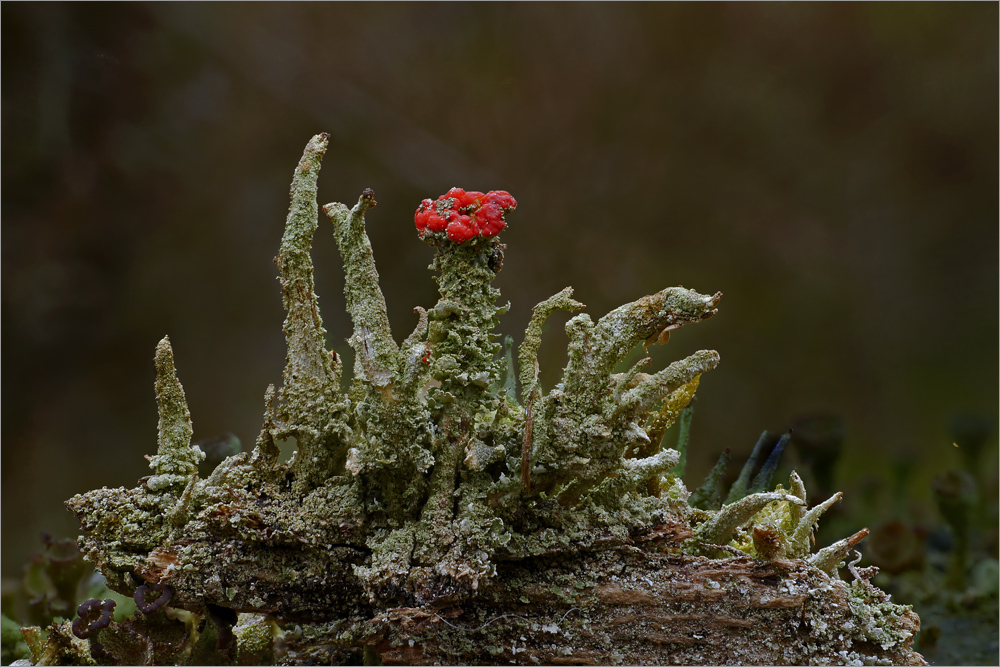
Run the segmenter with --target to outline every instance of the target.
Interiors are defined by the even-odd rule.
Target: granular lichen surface
[[[223,459],[206,478],[197,472],[205,454],[191,444],[192,424],[167,337],[155,349],[159,436],[150,474],[134,488],[92,490],[66,501],[82,525],[81,548],[114,590],[143,602],[133,621],[113,621],[82,638],[57,623],[32,644],[35,663],[226,662],[437,664],[784,664],[922,664],[909,647],[920,622],[909,608],[893,604],[863,576],[848,585],[837,574],[864,530],[813,554],[811,531],[840,494],[815,504],[794,472],[785,485],[736,497],[723,506],[694,502],[680,477],[681,453],[661,444],[720,355],[702,350],[654,372],[646,358],[620,373],[616,367],[636,347],[668,342],[671,331],[715,316],[722,297],[673,286],[593,318],[568,287],[538,305],[517,349],[496,331],[505,307],[492,284],[507,251],[499,236],[511,219],[526,215],[509,192],[452,190],[418,205],[414,220],[418,238],[436,249],[432,265],[441,299],[431,308],[416,307],[414,329],[400,344],[392,333],[364,220],[376,197],[367,189],[354,206],[316,204],[317,179],[328,136],[313,136],[294,172],[289,213],[276,262],[285,310],[286,364],[281,385],[266,387],[261,431],[252,450]],[[344,262],[354,364],[349,390],[342,390],[343,359],[328,348],[314,286],[311,246],[323,210]],[[568,360],[558,384],[546,390],[538,383],[538,350],[545,319],[558,310],[575,312],[566,325]],[[297,451],[281,464],[278,443],[294,439]]]

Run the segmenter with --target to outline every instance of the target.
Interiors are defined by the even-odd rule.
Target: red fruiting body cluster
[[[415,213],[415,224],[421,238],[428,233],[445,232],[450,240],[461,244],[477,236],[490,237],[497,235],[505,226],[504,214],[517,206],[516,200],[506,191],[492,191],[485,193],[474,191],[467,192],[459,188],[453,188],[436,200],[425,199]]]

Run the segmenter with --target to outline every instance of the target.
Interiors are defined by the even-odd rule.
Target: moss
[[[21,624],[9,618],[4,613],[0,618],[0,659],[5,664],[9,664],[15,660],[26,658],[29,654],[28,648],[20,632]]]

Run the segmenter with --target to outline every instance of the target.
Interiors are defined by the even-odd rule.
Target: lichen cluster
[[[567,661],[590,650],[597,662],[613,659],[598,648],[581,649],[589,632],[580,623],[639,598],[676,606],[666,574],[676,571],[674,583],[709,567],[720,590],[740,597],[741,574],[763,563],[801,599],[790,607],[762,602],[756,613],[811,606],[814,620],[823,617],[823,586],[847,599],[835,571],[865,531],[812,555],[811,534],[820,516],[841,494],[809,509],[803,484],[793,472],[787,489],[749,494],[720,508],[696,509],[676,469],[682,454],[660,444],[693,396],[701,375],[719,363],[716,351],[701,351],[650,374],[648,357],[624,372],[614,371],[634,347],[667,342],[671,330],[715,316],[722,294],[706,295],[675,286],[625,305],[596,320],[582,312],[567,322],[568,362],[557,385],[546,391],[539,385],[537,356],[544,322],[555,310],[582,311],[569,287],[537,305],[514,360],[511,342],[501,347],[495,329],[505,309],[491,283],[502,267],[505,246],[496,238],[517,203],[505,192],[476,193],[457,189],[420,205],[415,220],[420,238],[432,245],[440,300],[428,310],[418,307],[416,329],[399,344],[392,334],[364,221],[375,195],[367,189],[353,208],[334,203],[321,207],[331,224],[345,266],[347,309],[353,323],[354,376],[349,391],[341,390],[342,359],[327,346],[314,287],[310,246],[318,228],[317,179],[328,137],[323,133],[311,139],[294,174],[287,222],[278,258],[288,352],[281,388],[267,387],[263,423],[253,451],[226,458],[204,479],[197,470],[205,455],[191,443],[191,422],[167,337],[156,348],[159,441],[150,476],[133,489],[98,489],[67,501],[82,526],[81,548],[115,590],[149,606],[149,591],[168,596],[170,619],[187,630],[189,647],[168,658],[181,663],[197,659],[209,635],[219,656],[266,655],[285,662],[374,660],[431,661]],[[783,642],[795,661],[814,654],[822,659],[905,659],[915,627],[911,612],[881,600],[843,606],[838,613],[865,620],[833,641],[812,621],[813,654],[798,636],[746,638],[732,661],[769,662],[786,654],[767,649],[764,642]],[[695,639],[679,639],[695,617],[711,626],[708,600],[705,609],[629,653],[622,643],[621,661],[648,654],[685,661],[713,660]],[[68,638],[63,661],[95,659],[93,643],[107,656],[119,623],[113,622],[90,639],[89,653]],[[633,580],[604,571],[615,553],[632,567],[655,567],[644,594]],[[538,581],[579,576],[578,585],[541,595]],[[497,655],[484,649],[510,632],[522,638]],[[298,448],[290,461],[279,463],[279,442],[293,440]],[[552,652],[541,655],[528,637],[551,635]],[[869,619],[887,603],[904,622]],[[414,645],[419,630],[435,629],[442,645],[425,635]],[[620,600],[608,592],[628,580],[628,590]],[[880,628],[881,646],[872,648],[872,627]],[[68,637],[65,626],[52,626],[51,637]],[[534,630],[513,621],[533,614]],[[445,627],[461,629],[452,644]]]

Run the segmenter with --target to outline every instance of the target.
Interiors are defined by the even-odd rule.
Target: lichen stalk
[[[802,504],[803,500],[785,493],[774,492],[754,494],[743,498],[735,502],[725,506],[697,529],[695,540],[691,543],[694,549],[698,549],[698,544],[703,542],[714,545],[725,544],[731,539],[735,530],[771,502],[780,501],[786,501],[795,504]]]
[[[427,314],[422,308],[416,309],[419,324],[400,348],[394,341],[370,241],[365,228],[365,213],[376,204],[373,191],[366,188],[352,210],[339,203],[327,203],[322,209],[332,223],[335,237],[345,270],[345,298],[354,329],[348,341],[355,351],[353,411],[362,418],[354,423],[345,467],[350,474],[357,476],[371,493],[368,509],[386,513],[395,524],[415,518],[422,502],[426,481],[422,476],[434,463],[427,412],[416,392],[427,371],[424,361]]]
[[[793,470],[790,474],[789,481],[789,492],[799,498],[807,505],[807,492],[804,484],[797,472]],[[801,518],[802,506],[796,505],[790,505],[790,520],[792,524],[797,526]]]
[[[620,411],[637,411],[647,413],[659,402],[672,392],[683,387],[695,378],[716,367],[721,357],[714,351],[700,351],[685,359],[672,363],[666,368],[644,380],[635,387],[624,393],[620,400]]]
[[[563,310],[572,312],[584,309],[585,305],[571,298],[574,290],[570,287],[566,287],[558,293],[535,305],[532,310],[532,315],[518,351],[518,360],[520,371],[520,379],[522,390],[522,402],[527,403],[530,395],[536,386],[537,378],[537,356],[541,341],[543,326],[545,322],[551,314],[559,310]]]
[[[834,504],[841,501],[843,493],[837,492],[827,500],[811,509],[800,517],[790,539],[790,554],[794,557],[803,557],[809,554],[810,550],[812,533],[818,523],[820,517]]]
[[[328,146],[328,134],[322,133],[310,139],[294,172],[290,193],[291,202],[279,253],[275,260],[279,270],[283,304],[287,314],[283,327],[288,351],[283,377],[284,382],[279,394],[278,419],[284,425],[274,436],[279,439],[296,437],[298,449],[294,467],[304,481],[319,481],[334,473],[342,463],[345,449],[342,443],[332,437],[331,410],[339,407],[339,367],[325,347],[325,334],[314,286],[313,265],[310,253],[313,238],[318,227],[317,183],[322,159]]]
[[[439,272],[435,279],[439,288],[440,299],[434,308],[428,311],[429,323],[428,339],[433,346],[432,375],[442,384],[430,396],[447,414],[472,401],[472,411],[477,411],[486,399],[486,390],[495,383],[499,383],[503,365],[496,357],[500,351],[493,332],[500,309],[495,305],[500,292],[490,285],[501,266],[504,247],[496,238],[477,239],[461,245],[445,241],[439,247],[430,268]]]
[[[393,339],[388,318],[386,302],[381,290],[370,241],[365,230],[364,213],[376,204],[373,191],[366,188],[352,210],[337,202],[324,205],[323,210],[333,224],[336,241],[343,261],[345,274],[345,294],[348,312],[354,325],[354,331],[348,342],[355,351],[355,378],[364,378],[375,387],[385,388],[393,379],[399,349]]]
[[[190,476],[197,471],[198,465],[205,455],[199,450],[191,447],[192,423],[183,388],[176,375],[173,353],[169,338],[165,336],[157,345],[155,357],[156,381],[155,385],[158,411],[158,437],[157,454],[150,458],[150,466],[155,475],[146,485],[155,490],[173,487],[179,493],[186,485]]]
[[[843,562],[850,551],[870,533],[869,528],[865,528],[828,546],[813,554],[807,559],[810,564],[830,574],[835,574],[837,569],[843,566]]]

